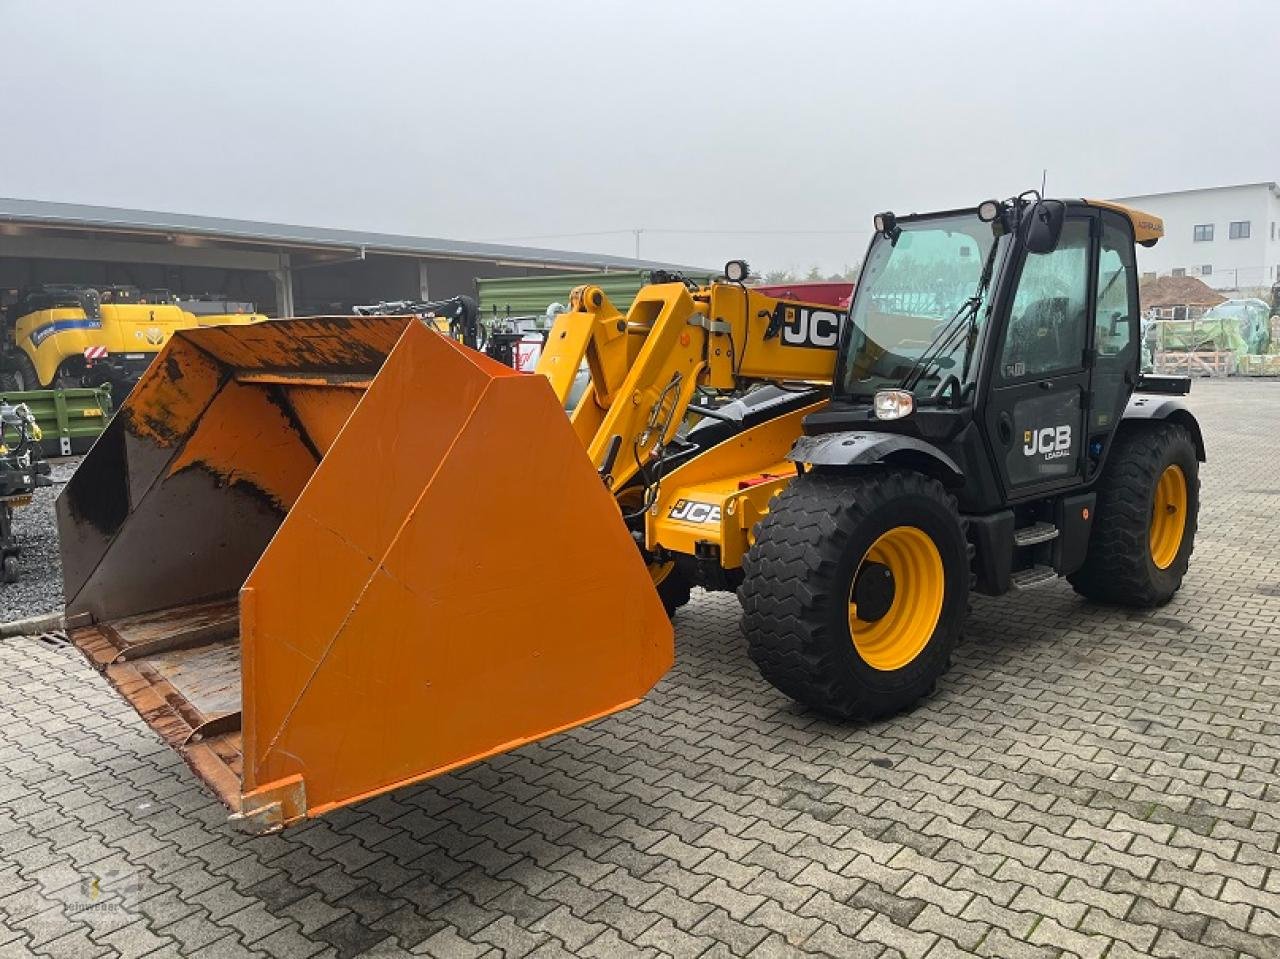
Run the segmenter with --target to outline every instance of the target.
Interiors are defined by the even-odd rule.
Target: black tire
[[[22,350],[15,350],[8,361],[9,367],[0,376],[0,389],[4,392],[19,392],[42,389],[38,376],[30,358]]]
[[[673,618],[677,610],[690,602],[691,582],[676,562],[670,560],[668,564],[657,564],[652,554],[642,548],[641,553],[655,581],[655,588],[669,618]],[[643,520],[634,518],[643,515],[643,490],[638,486],[633,486],[620,493],[618,500],[625,513],[629,513],[634,517],[628,524],[634,536],[643,539]],[[660,577],[657,571],[664,566],[668,567]]]
[[[970,576],[968,545],[955,502],[939,482],[914,472],[886,470],[856,475],[811,472],[797,478],[771,503],[769,512],[758,526],[744,565],[745,579],[738,593],[743,609],[742,625],[751,656],[763,677],[783,693],[814,709],[843,718],[876,719],[903,711],[931,693],[947,668],[967,610]],[[941,559],[942,603],[935,626],[913,659],[896,669],[876,669],[868,663],[855,645],[849,619],[849,597],[864,556],[884,533],[907,525],[925,533]]]
[[[677,565],[673,567],[656,587],[659,596],[669,618],[673,618],[677,610],[685,605],[690,601],[691,587],[688,579]]]
[[[1187,429],[1172,422],[1130,424],[1118,435],[1100,481],[1090,542],[1084,565],[1066,578],[1078,593],[1097,602],[1149,609],[1167,603],[1181,586],[1193,550],[1198,518],[1199,493],[1198,460],[1194,443]],[[1169,466],[1180,467],[1186,486],[1186,513],[1181,541],[1174,560],[1164,569],[1157,567],[1149,541],[1157,483]]]

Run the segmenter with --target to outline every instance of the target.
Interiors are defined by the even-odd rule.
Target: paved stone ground
[[[1198,550],[1185,590],[1162,610],[1137,614],[1090,606],[1061,584],[1001,600],[977,600],[956,666],[933,698],[911,715],[871,726],[830,724],[798,709],[757,679],[736,632],[737,610],[732,597],[700,597],[678,617],[679,665],[642,707],[546,742],[268,838],[235,835],[190,773],[73,653],[22,639],[0,643],[0,955],[65,956],[176,954],[224,957],[418,953],[433,955],[891,956],[1280,957],[1280,547],[1280,383],[1196,384],[1210,449]]]

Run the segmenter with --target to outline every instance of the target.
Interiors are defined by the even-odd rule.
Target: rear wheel
[[[797,478],[771,505],[744,563],[745,578],[739,593],[750,654],[766,681],[799,702],[835,716],[873,719],[899,712],[930,693],[947,667],[967,609],[969,570],[967,542],[954,501],[938,482],[913,472],[885,471],[860,475],[809,473]]]
[[[1078,593],[1096,601],[1136,607],[1153,607],[1166,603],[1180,587],[1193,549],[1198,517],[1199,479],[1196,449],[1188,431],[1175,423],[1157,423],[1131,427],[1118,436],[1099,486],[1093,529],[1084,565],[1067,578]]]

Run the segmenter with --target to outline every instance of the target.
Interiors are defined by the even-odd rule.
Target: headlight
[[[890,211],[877,214],[873,217],[873,223],[875,232],[887,238],[895,239],[894,234],[897,227],[895,214]]]
[[[895,420],[909,415],[914,410],[914,399],[911,392],[903,390],[887,390],[877,392],[874,397],[874,410],[876,418],[882,420]]]

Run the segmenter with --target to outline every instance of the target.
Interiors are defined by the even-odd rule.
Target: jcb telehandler
[[[805,705],[844,717],[884,717],[926,696],[947,667],[972,588],[992,595],[1065,577],[1091,599],[1152,607],[1179,589],[1194,542],[1203,443],[1196,420],[1177,398],[1189,381],[1140,376],[1135,243],[1155,243],[1160,220],[1104,202],[1023,197],[925,216],[880,215],[850,309],[770,298],[745,286],[746,264],[731,261],[722,280],[700,289],[675,278],[643,288],[625,317],[589,285],[555,321],[534,376],[507,369],[411,317],[322,318],[176,333],[61,495],[58,508],[72,639],[251,828],[270,828],[477,760],[637,703],[673,662],[672,611],[688,599],[690,585],[739,590],[748,651],[767,680]],[[693,405],[694,394],[773,383],[713,409]],[[567,418],[562,405],[585,358],[592,383]]]

